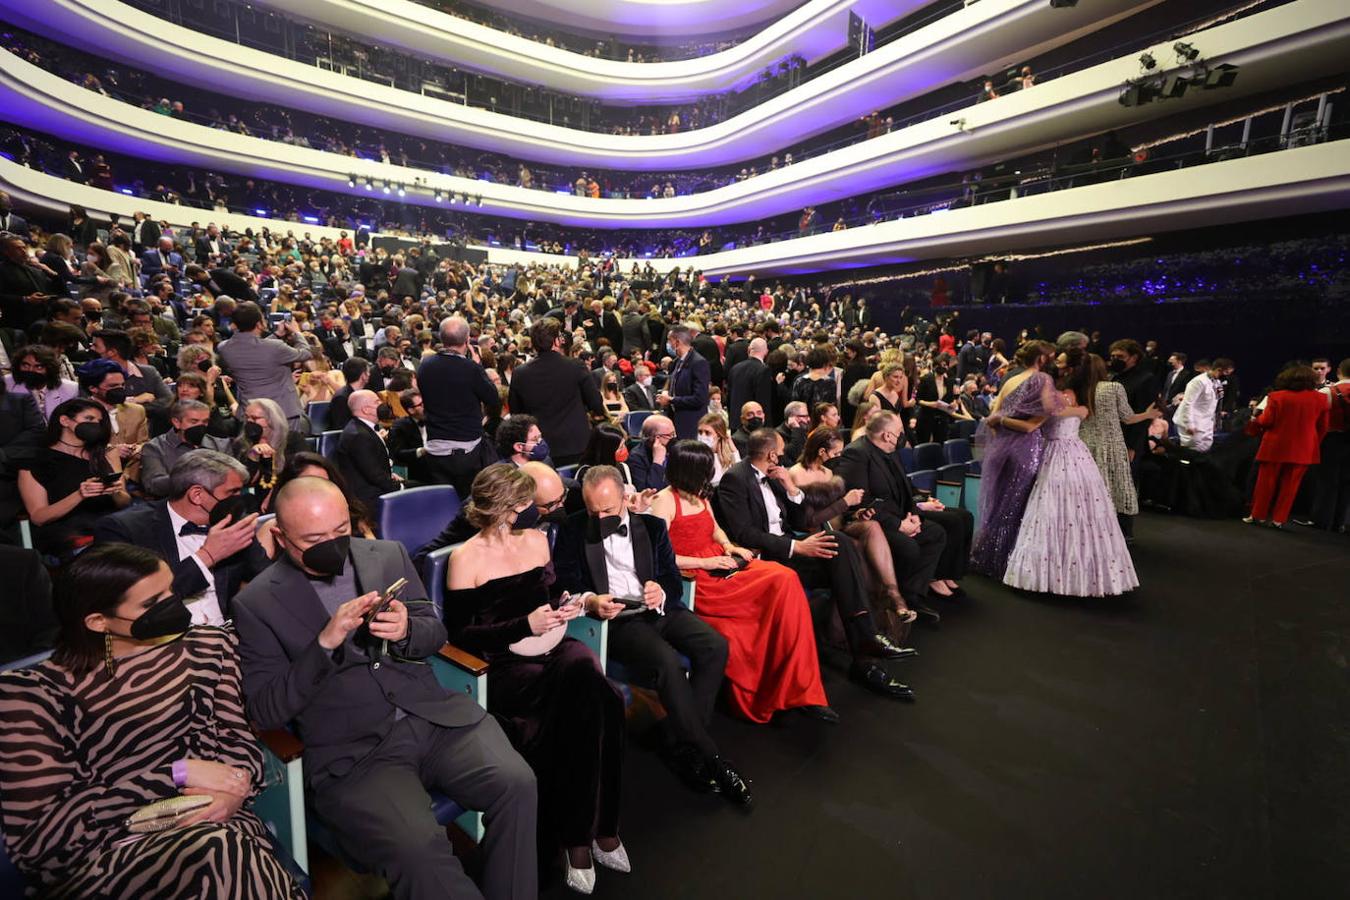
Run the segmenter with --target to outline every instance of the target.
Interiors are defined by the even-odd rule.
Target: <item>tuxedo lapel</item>
[[[629,534],[632,545],[635,573],[640,583],[644,585],[649,581],[654,581],[653,561],[654,559],[649,531],[643,516],[639,514],[629,514]]]
[[[747,482],[746,489],[751,509],[754,513],[756,520],[765,531],[769,530],[770,523],[767,508],[764,501],[758,477],[758,471],[747,463],[741,477]]]
[[[603,544],[601,541],[591,542],[588,535],[584,545],[585,557],[590,570],[592,582],[597,592],[603,594],[609,592],[609,584]]]

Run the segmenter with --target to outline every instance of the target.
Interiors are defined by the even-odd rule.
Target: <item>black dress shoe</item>
[[[839,716],[831,707],[823,705],[807,705],[805,706],[797,707],[796,711],[802,715],[812,719],[830,724],[838,724],[840,720]]]
[[[861,643],[855,650],[855,655],[875,657],[885,659],[903,659],[917,657],[918,651],[914,648],[902,647],[890,640],[888,636],[878,633]]]
[[[913,701],[916,695],[909,686],[895,680],[880,665],[859,663],[855,662],[850,668],[849,679],[876,693],[898,700]]]
[[[938,611],[922,601],[911,604],[911,608],[915,610],[918,615],[917,622],[923,623],[929,625],[938,625],[941,620],[941,616]]]
[[[664,754],[665,761],[674,773],[692,790],[702,793],[717,792],[720,787],[699,751],[688,744],[682,744]]]
[[[714,756],[707,760],[705,766],[721,794],[734,804],[747,807],[752,801],[749,783],[730,763],[720,756]]]

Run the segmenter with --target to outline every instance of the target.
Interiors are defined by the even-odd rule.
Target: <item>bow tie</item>
[[[603,536],[608,537],[616,534],[622,537],[628,537],[628,528],[627,524],[620,524],[610,530]]]
[[[209,530],[208,526],[196,524],[191,522],[186,522],[179,528],[178,536],[202,535],[204,536],[209,534]]]

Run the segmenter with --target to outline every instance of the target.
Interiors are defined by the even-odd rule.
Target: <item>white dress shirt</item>
[[[628,532],[625,536],[615,532],[602,540],[608,579],[609,595],[616,597],[643,598],[644,586],[637,574],[633,549],[632,528],[643,527],[625,511],[621,516],[621,526],[626,526]],[[625,609],[619,617],[638,614],[644,611]],[[655,610],[664,616],[665,596]]]
[[[1182,399],[1175,412],[1173,420],[1177,428],[1181,445],[1204,453],[1212,447],[1219,397],[1215,380],[1206,373],[1198,375],[1187,384]]]
[[[771,534],[779,536],[784,535],[783,522],[783,511],[778,502],[767,475],[755,469],[760,491],[763,498],[768,516],[768,529]],[[799,487],[795,492],[788,494],[788,500],[795,505],[801,503],[804,498],[804,494]],[[789,552],[790,557],[795,553],[795,540]]]
[[[181,529],[189,521],[180,515],[169,505],[167,507],[180,561],[190,558],[195,562],[205,576],[207,584],[206,589],[192,597],[183,598],[192,616],[192,624],[222,625],[225,621],[215,589],[214,575],[197,554],[206,542],[206,535],[195,534],[183,535],[179,533]]]

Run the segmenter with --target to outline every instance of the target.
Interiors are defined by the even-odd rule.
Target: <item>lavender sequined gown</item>
[[[1051,419],[1042,426],[1046,442],[1041,464],[1015,545],[1007,563],[1004,582],[1012,587],[1067,596],[1086,597],[1116,596],[1138,586],[1138,579],[1116,518],[1114,504],[1091,453],[1078,435],[1081,418],[1068,417]]]
[[[979,515],[971,553],[971,569],[991,577],[1001,579],[1023,520],[1023,514],[1040,466],[1045,440],[1039,429],[1028,433],[1006,428],[995,429],[986,433],[982,425],[980,440],[987,440],[981,461]],[[1031,375],[1004,397],[998,413],[1005,418],[1026,419],[1049,415],[1044,398],[1052,393],[1053,388],[1048,375],[1038,372]]]

